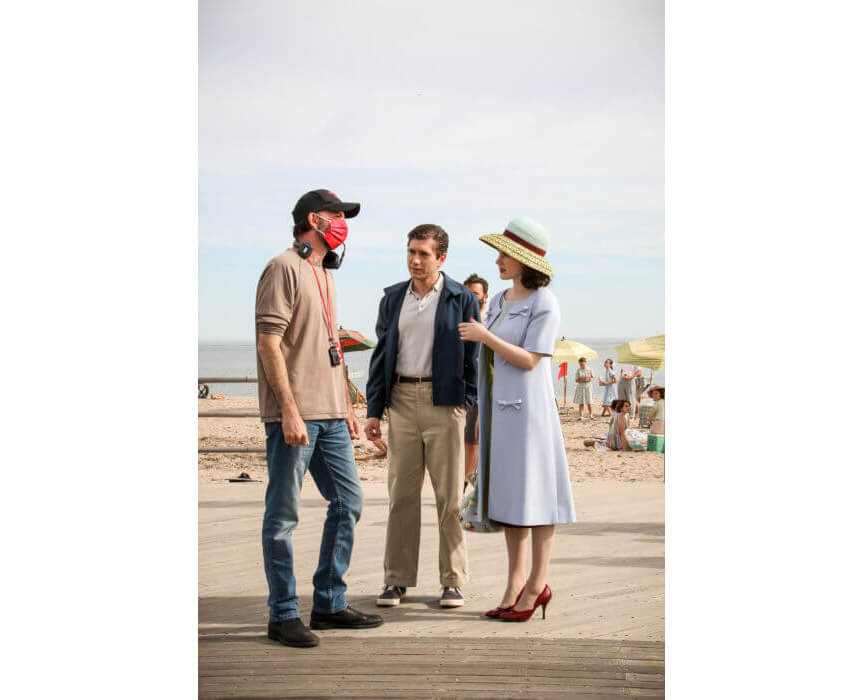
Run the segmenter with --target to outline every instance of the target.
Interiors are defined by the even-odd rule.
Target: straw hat
[[[509,222],[504,232],[500,234],[487,234],[480,237],[481,241],[513,258],[526,266],[552,277],[553,273],[551,266],[545,258],[549,245],[550,237],[548,230],[540,224],[527,217],[518,217]]]

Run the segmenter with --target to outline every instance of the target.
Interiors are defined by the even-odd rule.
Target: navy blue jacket
[[[449,278],[442,271],[444,282],[435,314],[432,362],[433,404],[437,406],[465,406],[470,409],[477,403],[477,380],[479,343],[461,341],[457,325],[475,318],[479,320],[479,309],[475,295],[466,287]],[[410,279],[387,287],[380,303],[376,330],[378,341],[371,359],[366,387],[367,401],[367,417],[380,419],[385,408],[389,406],[391,393],[396,376],[399,318]]]

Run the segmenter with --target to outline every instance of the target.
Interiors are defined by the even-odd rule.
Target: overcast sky
[[[556,273],[552,287],[562,304],[562,332],[571,338],[638,337],[664,332],[663,2],[656,0],[419,3],[386,1],[300,3],[289,0],[201,0],[199,48],[200,205],[199,336],[202,340],[253,340],[255,285],[265,262],[291,245],[291,210],[301,193],[321,186],[362,205],[360,216],[349,221],[348,256],[338,276],[341,324],[371,335],[383,286],[407,277],[404,255],[406,233],[420,222],[441,224],[451,236],[451,252],[442,270],[461,280],[474,270],[489,280],[493,291],[501,289],[492,249],[477,241],[479,234],[502,231],[510,219],[523,214],[544,223],[552,235],[549,259]]]

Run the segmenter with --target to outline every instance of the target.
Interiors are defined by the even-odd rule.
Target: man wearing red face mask
[[[262,532],[264,567],[270,590],[268,637],[287,646],[306,647],[318,645],[318,638],[300,621],[290,537],[299,520],[300,492],[304,474],[309,470],[321,494],[329,501],[314,584],[310,627],[314,629],[377,627],[383,623],[381,616],[364,614],[346,605],[344,576],[349,566],[354,539],[354,529],[362,511],[363,497],[354,459],[351,437],[359,437],[360,429],[345,382],[342,351],[339,342],[334,278],[331,271],[339,267],[342,258],[333,251],[346,241],[348,231],[345,219],[358,215],[360,204],[344,202],[327,190],[314,190],[302,196],[293,210],[295,245],[268,263],[259,279],[256,302],[257,364],[261,420],[265,423],[268,476]]]

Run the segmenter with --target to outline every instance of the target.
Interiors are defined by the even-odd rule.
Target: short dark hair
[[[416,227],[409,232],[407,237],[409,242],[412,240],[421,240],[434,239],[437,245],[437,258],[447,253],[449,242],[449,238],[447,232],[440,226],[432,224],[423,224]]]
[[[484,295],[488,294],[488,283],[485,279],[481,277],[476,273],[472,273],[462,284],[467,287],[472,284],[481,284],[484,291]]]
[[[665,400],[665,387],[653,387],[648,390],[648,392],[649,398],[654,391],[659,392],[660,396],[660,398]]]
[[[584,357],[580,357],[578,360],[578,362],[587,362],[586,358]]]
[[[610,406],[613,411],[617,411],[620,400],[616,399],[611,402]]]
[[[522,274],[521,281],[522,285],[527,289],[539,289],[537,288],[548,286],[551,280],[550,276],[527,266],[525,266]]]

